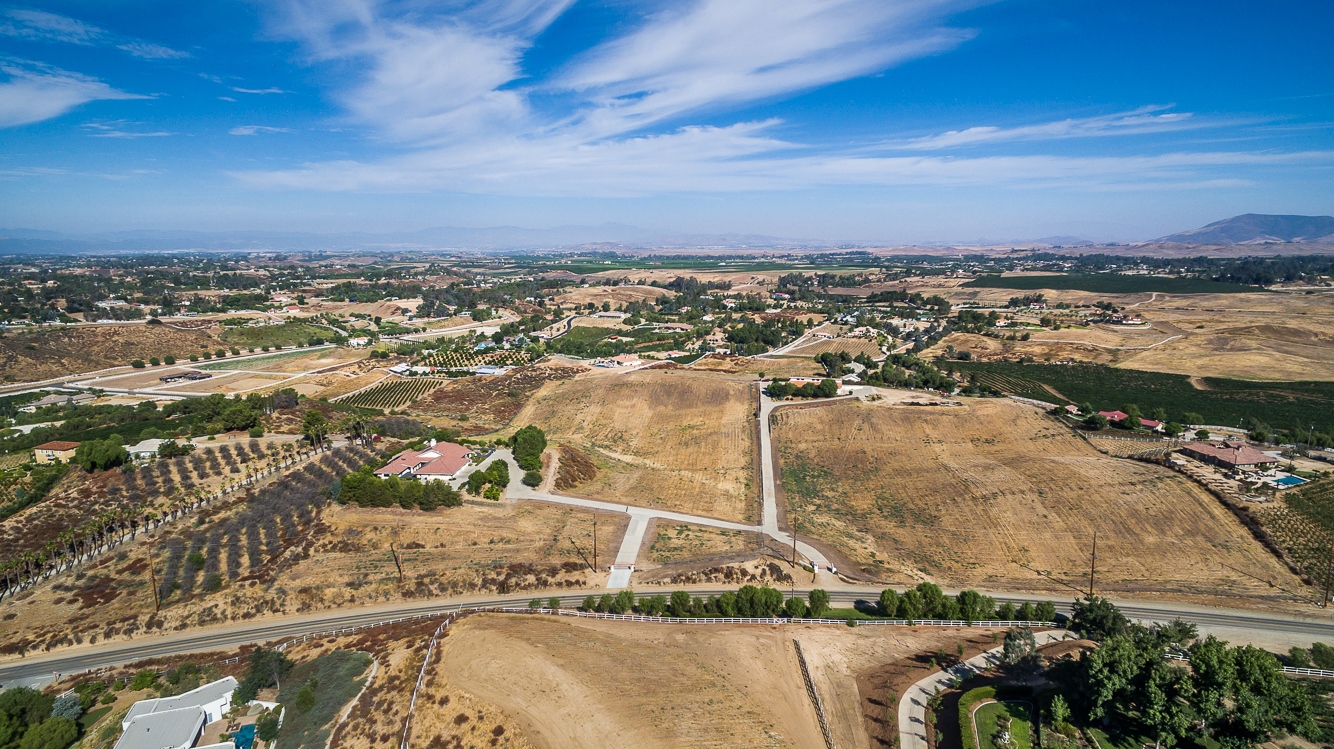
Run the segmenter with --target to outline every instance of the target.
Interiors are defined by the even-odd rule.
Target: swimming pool
[[[1275,483],[1280,486],[1289,487],[1306,483],[1308,480],[1295,476],[1287,476],[1275,480]]]

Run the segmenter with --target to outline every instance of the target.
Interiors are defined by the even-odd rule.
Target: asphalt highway
[[[526,606],[533,594],[500,597],[439,600],[349,610],[344,609],[299,616],[256,620],[180,632],[146,635],[134,639],[80,646],[0,661],[0,686],[35,685],[51,681],[55,673],[70,674],[156,657],[231,649],[244,644],[276,642],[315,632],[354,627],[405,617],[442,613],[462,607]],[[1196,623],[1204,633],[1213,630],[1254,632],[1309,642],[1334,639],[1334,620],[1168,603],[1116,602],[1129,618],[1145,622],[1166,621],[1178,618]],[[872,603],[878,598],[878,589],[867,588],[862,590],[830,590],[832,604],[846,608],[859,602]],[[602,589],[558,595],[564,607],[575,607],[588,595],[602,595]],[[992,594],[999,602],[1019,603],[1051,596],[1023,596]],[[716,595],[730,589],[690,589],[691,595]],[[1069,603],[1057,603],[1058,612],[1069,614]]]

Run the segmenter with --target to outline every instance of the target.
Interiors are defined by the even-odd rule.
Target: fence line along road
[[[800,642],[793,638],[795,649],[804,683],[809,697],[815,710],[823,738],[827,749],[836,749],[823,706],[809,671]]]

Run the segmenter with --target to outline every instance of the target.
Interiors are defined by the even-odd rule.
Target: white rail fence
[[[826,749],[835,749],[833,738],[823,706],[809,671],[800,642],[794,638],[793,641],[806,690],[816,712],[818,721],[826,747]]]

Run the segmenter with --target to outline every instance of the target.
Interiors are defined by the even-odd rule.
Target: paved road
[[[900,749],[927,749],[928,745],[925,733],[925,708],[932,696],[939,691],[948,687],[953,679],[966,677],[993,667],[999,663],[1003,647],[998,647],[978,655],[951,668],[932,674],[913,685],[902,697],[898,706],[898,724],[900,728]],[[1037,646],[1041,646],[1063,639],[1068,633],[1063,630],[1036,633]]]
[[[0,661],[0,686],[39,684],[50,681],[52,672],[71,673],[153,657],[233,648],[240,645],[284,639],[318,631],[363,625],[398,617],[439,612],[462,606],[526,605],[532,593],[512,596],[482,596],[407,602],[236,623],[214,627],[62,649],[56,652],[31,654],[25,658],[8,657]],[[1284,615],[1167,603],[1117,602],[1130,618],[1145,621],[1168,621],[1178,618],[1197,623],[1202,634],[1225,632],[1254,632],[1265,638],[1276,634],[1292,638],[1294,642],[1334,641],[1334,619],[1295,615]],[[872,602],[878,599],[879,588],[847,586],[829,591],[832,603],[838,606],[849,606],[859,601]],[[575,606],[587,596],[601,590],[570,591],[558,596],[565,606]],[[1049,596],[992,594],[1000,601],[1020,602],[1053,598]],[[689,588],[692,595],[704,596],[720,594],[731,588]],[[1057,610],[1067,614],[1069,598],[1061,598]],[[798,587],[797,593],[804,596],[809,590]]]

